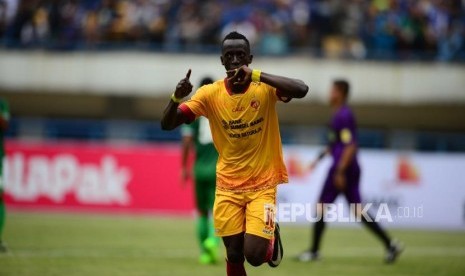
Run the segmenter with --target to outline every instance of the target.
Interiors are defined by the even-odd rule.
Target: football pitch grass
[[[197,263],[198,252],[193,219],[152,216],[59,214],[14,212],[9,214],[4,236],[10,250],[7,254],[0,254],[0,276],[38,275],[42,276],[103,275],[166,275],[170,276],[183,275],[225,275],[224,261],[221,256],[219,264],[212,266],[202,266]],[[465,232],[430,231],[420,230],[392,230],[391,233],[405,243],[406,249],[395,265],[385,265],[382,261],[384,252],[380,244],[365,228],[340,228],[328,227],[323,244],[323,259],[315,263],[298,263],[292,258],[308,246],[309,232],[307,227],[291,225],[281,225],[282,235],[285,251],[285,257],[279,268],[273,269],[265,265],[257,268],[247,267],[248,275],[358,275],[465,275]],[[220,256],[224,255],[222,247]]]

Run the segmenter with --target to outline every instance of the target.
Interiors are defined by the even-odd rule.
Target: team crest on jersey
[[[253,99],[250,104],[250,106],[256,110],[257,111],[259,109],[260,105],[260,101],[256,99]]]

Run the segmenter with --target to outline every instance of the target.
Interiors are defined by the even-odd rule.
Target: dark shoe
[[[302,252],[300,255],[299,255],[296,257],[297,261],[304,262],[309,262],[316,261],[320,260],[320,256],[318,252],[313,252],[310,250]]]
[[[385,262],[388,264],[391,264],[395,262],[399,255],[403,252],[404,248],[404,247],[400,242],[393,240],[395,241],[391,241],[391,243],[388,249],[387,250],[385,258]]]
[[[274,237],[274,245],[273,254],[271,259],[268,263],[270,267],[278,267],[283,257],[283,247],[282,242],[280,236],[280,228],[278,223],[277,222],[275,226]]]

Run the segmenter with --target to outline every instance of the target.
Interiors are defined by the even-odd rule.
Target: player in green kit
[[[3,160],[5,155],[4,142],[3,137],[7,130],[9,121],[10,114],[9,113],[9,109],[8,105],[6,101],[0,98],[0,253],[8,251],[7,250],[6,246],[3,242],[2,238],[3,230],[5,219],[5,207],[3,199]]]
[[[189,125],[184,125],[181,130],[183,139],[182,162],[182,178],[185,183],[190,177],[190,170],[188,167],[189,154],[194,147],[195,149],[195,162],[193,168],[193,179],[195,183],[195,196],[198,213],[197,224],[197,234],[200,246],[201,252],[199,260],[200,264],[212,264],[216,263],[219,240],[215,235],[211,214],[215,197],[216,171],[216,166],[218,154],[213,144],[212,136],[208,120],[204,117],[199,117],[196,121]],[[201,82],[201,86],[213,83],[212,78],[204,78]]]

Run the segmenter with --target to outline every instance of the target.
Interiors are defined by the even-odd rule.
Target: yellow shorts
[[[221,237],[234,235],[244,232],[268,239],[272,238],[274,234],[275,222],[274,224],[275,214],[276,195],[277,187],[260,191],[254,192],[236,193],[217,190],[213,209],[214,223],[216,235]]]

